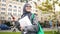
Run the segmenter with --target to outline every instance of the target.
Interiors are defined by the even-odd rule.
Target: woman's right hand
[[[21,28],[20,28],[22,32],[23,30],[22,26]]]

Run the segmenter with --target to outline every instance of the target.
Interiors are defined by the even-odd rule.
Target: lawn
[[[21,32],[0,32],[0,34],[21,34]],[[53,32],[51,31],[46,31],[43,33],[48,34],[53,34]],[[59,34],[55,32],[54,32],[54,34]]]
[[[0,32],[0,34],[20,34],[20,32]]]
[[[53,34],[53,32],[51,31],[46,31],[43,33],[48,34]],[[54,34],[57,34],[56,30],[55,32],[54,30]]]

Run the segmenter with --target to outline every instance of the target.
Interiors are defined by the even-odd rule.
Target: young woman
[[[37,15],[34,15],[34,19],[32,19],[32,17],[31,8],[32,8],[30,4],[26,3],[24,6],[23,11],[23,15],[20,17],[22,18],[26,16],[28,16],[28,17],[31,21],[32,26],[27,26],[24,28],[21,27],[21,30],[22,34],[37,34],[38,30],[38,22],[36,16]],[[28,21],[28,23],[29,23],[29,22]]]

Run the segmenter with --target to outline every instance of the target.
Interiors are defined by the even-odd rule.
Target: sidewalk
[[[0,30],[0,32],[12,32],[13,30],[13,28],[10,29],[12,30]],[[21,32],[17,29],[16,27],[16,32]]]
[[[44,31],[57,31],[58,29],[57,28],[51,29],[53,28],[43,28]]]
[[[50,28],[43,28],[44,31],[57,31],[57,29],[55,27],[54,29]],[[13,31],[13,27],[11,30],[0,30],[0,32],[12,32]],[[16,32],[21,32],[17,29],[16,27]]]

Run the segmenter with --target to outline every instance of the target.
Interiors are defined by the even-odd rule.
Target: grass
[[[51,31],[46,31],[43,33],[48,34],[53,34],[53,32]],[[56,30],[55,32],[54,30],[54,34],[57,34]]]
[[[21,34],[21,32],[0,32],[0,34]],[[45,31],[44,34],[53,34],[53,32],[51,31]],[[54,32],[54,34],[59,34],[56,32]]]
[[[20,34],[20,32],[0,32],[0,34]]]
[[[53,34],[52,31],[46,31],[43,33],[48,34]]]

